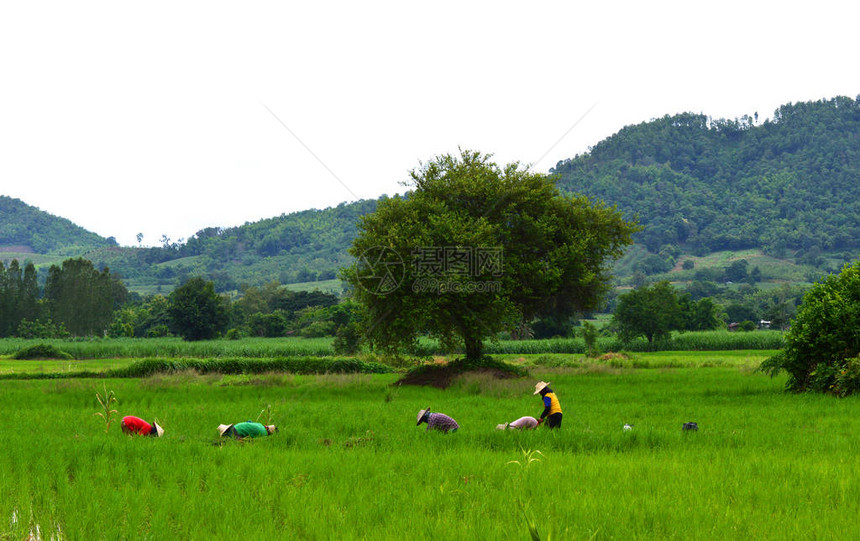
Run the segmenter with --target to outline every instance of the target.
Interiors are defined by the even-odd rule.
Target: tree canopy
[[[679,294],[669,282],[661,281],[655,284],[638,287],[619,297],[613,319],[613,325],[619,330],[622,337],[627,340],[643,335],[650,344],[668,338],[672,331],[688,331],[710,330],[718,327],[722,323],[717,316],[718,308],[710,298],[703,298],[697,301],[692,299],[689,294]]]
[[[103,335],[112,319],[114,309],[119,307],[126,299],[127,291],[124,285],[105,267],[101,272],[96,270],[91,262],[82,258],[72,258],[63,262],[61,266],[51,265],[45,286],[45,298],[52,318],[58,323],[62,323],[71,334],[78,336]]]
[[[210,339],[214,338],[225,329],[229,321],[229,314],[227,302],[215,292],[213,283],[197,276],[190,279],[170,294],[168,312],[172,322],[173,329],[186,340],[191,341]]]
[[[442,155],[412,171],[407,197],[381,200],[375,212],[361,219],[358,234],[349,251],[358,262],[343,272],[363,310],[367,340],[374,347],[391,350],[412,346],[424,331],[448,344],[463,344],[468,361],[481,359],[483,341],[521,321],[548,314],[563,315],[596,308],[609,286],[608,264],[630,243],[635,226],[623,220],[614,208],[589,201],[585,196],[561,195],[550,176],[531,172],[516,162],[499,168],[487,154],[462,150],[459,156]]]

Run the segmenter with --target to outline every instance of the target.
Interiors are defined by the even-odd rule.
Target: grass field
[[[0,358],[10,356],[27,347],[43,343],[55,346],[78,360],[130,358],[178,358],[187,357],[208,358],[231,357],[267,358],[302,356],[325,356],[334,354],[331,337],[313,338],[288,337],[282,338],[244,338],[240,340],[210,340],[187,342],[173,336],[172,338],[132,338],[51,340],[6,338],[0,340]],[[659,346],[665,350],[711,351],[761,349],[778,349],[782,347],[784,333],[776,331],[735,332],[721,331],[674,333],[670,342]],[[493,355],[559,353],[572,354],[585,352],[585,345],[582,338],[557,338],[536,340],[503,340],[485,343],[485,353]],[[611,336],[599,337],[598,345],[602,351],[650,351],[651,347],[643,337],[626,344]],[[422,338],[419,345],[420,354],[426,356],[442,354],[436,341]]]
[[[529,539],[526,518],[533,520],[543,539],[568,539],[780,539],[852,537],[860,504],[860,472],[857,467],[860,401],[783,393],[784,379],[771,379],[753,370],[768,352],[641,353],[635,356],[645,368],[594,362],[564,362],[564,356],[547,354],[518,361],[533,366],[530,378],[499,380],[467,375],[447,390],[392,385],[398,375],[224,376],[189,373],[119,380],[4,381],[0,403],[4,416],[0,455],[0,539],[23,539],[38,525],[42,538],[83,539]],[[551,380],[566,413],[561,431],[496,432],[495,424],[540,413],[540,400],[530,394],[537,379]],[[119,413],[160,420],[167,432],[161,440],[122,436],[117,420],[107,433],[94,395],[104,386],[117,392]],[[249,442],[218,442],[216,425],[255,418],[270,405],[279,434]],[[455,435],[428,433],[414,424],[416,411],[427,406],[455,417],[462,427]],[[697,421],[701,429],[691,434],[680,430],[686,421]]]

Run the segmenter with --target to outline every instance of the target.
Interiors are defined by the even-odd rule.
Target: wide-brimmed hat
[[[231,425],[224,424],[220,424],[218,427],[219,434],[220,436],[224,436],[225,432],[232,426],[234,425],[230,424]]]
[[[549,386],[550,382],[539,381],[535,386],[535,390],[533,394],[536,395],[540,393],[544,388]]]
[[[430,410],[429,406],[428,408],[420,410],[417,416],[417,425],[420,424],[421,420],[424,416],[426,414],[430,411]]]
[[[278,431],[276,425],[265,425],[266,429],[269,434],[273,434]]]
[[[510,423],[501,423],[503,424],[498,424],[496,427],[496,429],[501,430],[505,430],[508,428],[509,424]]]
[[[161,426],[154,422],[153,424],[156,430],[157,437],[159,437],[163,436],[164,432],[164,430]]]

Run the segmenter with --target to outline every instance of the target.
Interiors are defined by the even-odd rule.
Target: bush
[[[20,350],[11,357],[14,359],[20,360],[41,359],[47,359],[68,360],[73,358],[72,355],[52,345],[46,344],[37,344]]]
[[[353,355],[358,353],[361,347],[362,337],[361,331],[357,322],[350,322],[338,328],[332,347],[336,354]]]
[[[44,339],[57,338],[62,339],[70,337],[70,334],[63,323],[55,324],[50,318],[46,321],[31,321],[24,318],[20,323],[17,330],[17,336],[21,338],[32,339]]]
[[[336,329],[336,324],[332,321],[314,321],[299,331],[299,336],[306,338],[314,338],[335,335]]]
[[[860,391],[860,357],[854,357],[847,360],[843,367],[834,375],[835,383],[831,388],[830,391],[837,395],[843,397]]]
[[[854,382],[855,359],[860,353],[860,336],[856,333],[860,322],[860,259],[853,264],[845,266],[840,274],[827,276],[821,282],[817,283],[805,294],[795,320],[785,338],[786,345],[784,351],[762,363],[762,370],[772,375],[784,370],[790,375],[786,387],[794,391],[832,392],[844,396],[853,392]],[[842,386],[838,383],[842,377]]]

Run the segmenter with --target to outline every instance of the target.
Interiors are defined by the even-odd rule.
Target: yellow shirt
[[[554,392],[547,392],[543,397],[544,406],[550,410],[546,412],[546,416],[551,415],[557,413],[562,413],[562,408],[561,410],[560,404]]]

